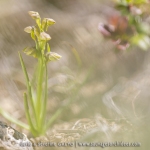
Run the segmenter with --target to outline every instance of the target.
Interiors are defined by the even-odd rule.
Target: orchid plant
[[[29,10],[29,15],[35,20],[36,24],[35,26],[29,26],[24,29],[25,32],[29,33],[31,37],[34,41],[35,42],[35,46],[31,47],[26,47],[23,51],[25,54],[33,57],[37,59],[38,63],[37,65],[37,69],[35,72],[34,82],[30,79],[29,78],[27,70],[22,56],[20,52],[19,51],[19,56],[22,68],[25,76],[26,82],[27,92],[24,93],[24,104],[26,116],[28,123],[28,125],[12,117],[4,111],[5,110],[0,109],[0,113],[7,119],[12,122],[17,124],[24,128],[29,129],[30,131],[35,137],[41,135],[45,134],[46,131],[52,121],[54,121],[53,117],[52,120],[46,121],[46,111],[47,101],[48,85],[47,87],[48,77],[47,64],[52,61],[58,60],[62,57],[56,53],[52,52],[51,51],[50,46],[48,42],[51,38],[49,34],[45,33],[51,25],[55,24],[54,20],[49,18],[45,18],[42,20],[38,12],[30,11]]]
[[[51,38],[49,34],[45,33],[48,29],[48,27],[56,23],[55,22],[54,20],[49,18],[44,18],[42,21],[38,12],[30,11],[29,10],[29,15],[35,20],[36,24],[35,26],[29,26],[24,29],[24,31],[30,34],[32,39],[36,42],[34,47],[28,47],[23,50],[25,54],[32,56],[38,60],[37,74],[36,79],[36,88],[33,86],[28,76],[24,62],[22,57],[20,53],[19,54],[20,60],[24,74],[26,79],[27,91],[24,95],[24,103],[26,115],[30,128],[31,131],[34,136],[37,136],[45,133],[46,131],[46,116],[47,96],[47,89],[48,91],[47,82],[48,74],[47,70],[47,66],[48,62],[56,60],[58,60],[62,57],[56,53],[52,52],[51,53],[50,47],[48,42]]]

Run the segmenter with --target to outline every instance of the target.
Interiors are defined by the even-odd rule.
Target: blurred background
[[[48,117],[51,117],[52,114],[66,103],[68,99],[72,99],[72,103],[67,107],[55,122],[55,124],[60,124],[64,122],[73,122],[80,119],[87,118],[101,118],[108,122],[113,122],[119,126],[116,131],[110,131],[102,130],[100,135],[93,135],[92,140],[108,140],[112,141],[123,140],[130,142],[135,141],[142,143],[141,150],[148,149],[150,128],[150,58],[149,48],[145,47],[147,51],[143,51],[139,46],[131,46],[129,50],[123,50],[115,51],[116,47],[111,40],[105,38],[98,29],[99,23],[106,23],[109,16],[113,14],[119,13],[114,7],[114,2],[110,0],[23,0],[1,0],[0,3],[0,107],[2,108],[18,119],[26,122],[25,118],[22,93],[26,90],[24,76],[21,67],[18,55],[18,51],[22,51],[27,46],[31,46],[34,44],[29,35],[24,32],[25,27],[35,23],[28,14],[30,10],[39,12],[41,17],[53,18],[56,22],[55,26],[50,27],[48,32],[52,38],[50,41],[51,51],[56,52],[63,57],[59,61],[50,63],[48,67],[49,77],[49,81]],[[30,77],[32,77],[36,64],[36,60],[23,54],[23,57]],[[23,130],[9,122],[9,124],[20,131]],[[149,24],[150,19],[148,14],[145,21]],[[0,120],[7,122],[1,115]],[[125,132],[121,130],[125,128]]]

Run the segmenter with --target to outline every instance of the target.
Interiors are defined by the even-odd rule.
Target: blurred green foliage
[[[150,8],[149,3],[149,1],[143,0],[136,0],[138,1],[132,0],[118,0],[120,1],[115,1],[115,9],[119,10],[120,14],[121,15],[115,14],[109,17],[108,20],[108,24],[105,25],[101,24],[99,25],[99,29],[105,37],[108,37],[113,40],[118,49],[123,50],[129,48],[129,44],[131,46],[139,46],[141,49],[146,50],[150,47],[150,41],[149,37],[150,33],[150,27],[146,20],[146,16],[145,14],[149,12]]]

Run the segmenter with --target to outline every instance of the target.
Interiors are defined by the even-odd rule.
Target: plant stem
[[[41,116],[41,124],[40,129],[42,130],[44,123],[45,125],[46,113],[47,99],[48,88],[47,87],[48,77],[47,73],[48,75],[47,71],[47,67],[45,62],[45,77],[44,90],[44,97],[42,105]]]
[[[40,120],[41,114],[42,98],[42,93],[43,87],[42,89],[43,79],[44,69],[44,65],[43,61],[42,56],[38,59],[38,74],[37,89],[37,101],[36,110],[38,118],[38,130],[40,127],[40,122],[41,124]]]

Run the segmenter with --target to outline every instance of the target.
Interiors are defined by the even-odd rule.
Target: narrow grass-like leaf
[[[18,120],[13,117],[8,113],[4,111],[4,110],[0,108],[0,112],[2,115],[4,117],[11,122],[14,123],[19,126],[28,130],[30,129],[28,125]]]
[[[31,86],[28,75],[24,62],[22,57],[20,53],[21,52],[17,52],[19,53],[19,56],[22,68],[25,76],[26,80],[27,89],[30,102],[32,110],[33,113],[36,119],[36,123],[37,121],[37,117],[35,109],[33,100],[32,95]]]
[[[28,104],[27,98],[27,94],[25,92],[23,96],[24,96],[24,105],[25,109],[26,117],[30,126],[31,133],[32,132],[35,136],[36,132],[36,131],[34,127],[30,116]]]
[[[37,84],[36,83],[38,71],[38,66],[36,66],[34,70],[33,76],[31,80],[31,85],[33,90],[34,89],[35,91]]]

